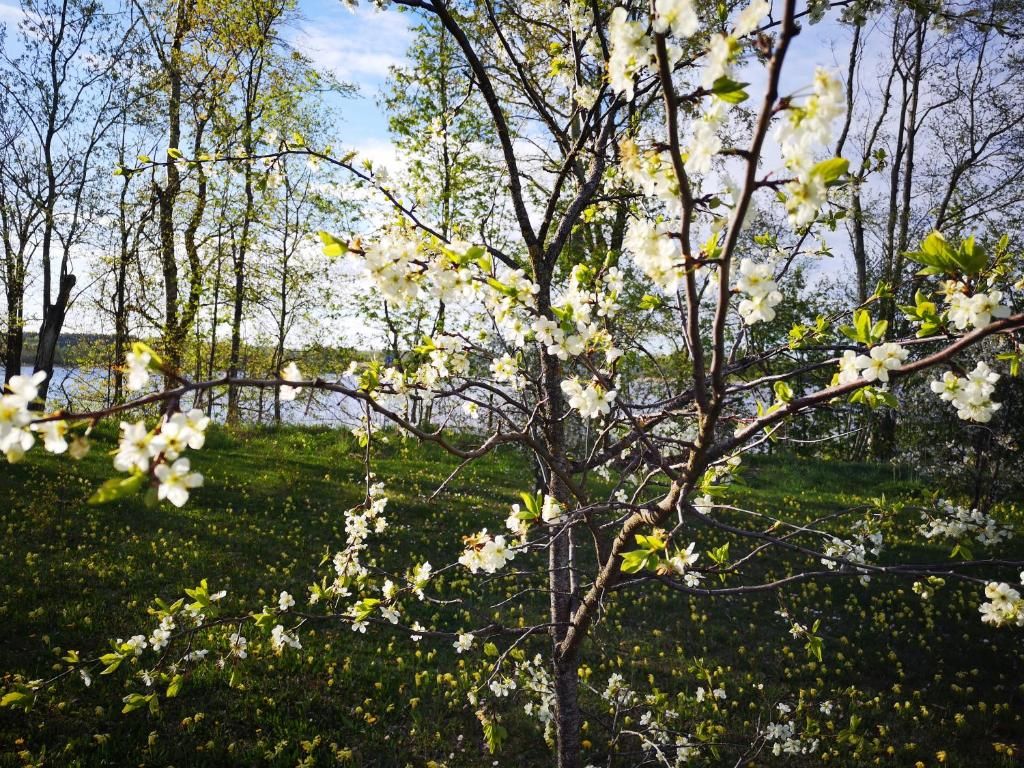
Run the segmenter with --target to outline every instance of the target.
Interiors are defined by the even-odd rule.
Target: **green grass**
[[[752,758],[755,765],[820,765],[874,765],[939,765],[984,766],[1016,764],[999,744],[1021,751],[1024,667],[1021,632],[984,628],[977,618],[978,590],[948,586],[926,603],[911,592],[910,583],[876,579],[866,588],[853,579],[835,579],[745,597],[696,598],[650,586],[624,588],[610,599],[583,656],[588,759],[604,764],[610,717],[596,694],[617,671],[642,695],[656,690],[669,698],[694,731],[700,723],[732,757],[783,700],[820,728],[821,747],[813,756],[773,758],[769,750]],[[0,557],[0,672],[32,679],[50,677],[69,648],[90,656],[111,639],[152,630],[146,609],[156,595],[172,601],[203,578],[229,593],[224,610],[238,614],[276,602],[276,590],[289,589],[300,601],[325,551],[337,551],[344,539],[344,511],[363,496],[361,452],[347,435],[325,430],[212,432],[206,448],[191,458],[207,481],[183,510],[125,502],[105,507],[88,507],[83,501],[110,472],[103,442],[80,464],[35,453],[23,464],[0,470],[0,518],[7,544]],[[51,687],[28,713],[0,710],[0,765],[246,765],[491,766],[467,690],[480,680],[482,656],[456,656],[448,642],[418,644],[383,627],[362,634],[324,624],[302,631],[303,651],[242,661],[230,687],[230,672],[207,665],[190,676],[181,697],[163,701],[159,715],[120,713],[122,696],[140,686],[127,675],[97,676],[89,689],[74,677]],[[393,440],[374,459],[373,470],[388,483],[390,531],[372,544],[380,564],[402,569],[411,552],[438,565],[456,559],[463,533],[501,529],[510,503],[533,483],[529,463],[510,449],[468,467],[433,502],[427,499],[457,464],[439,451]],[[866,510],[874,497],[922,499],[926,489],[884,467],[819,462],[782,456],[754,458],[728,501],[803,522],[843,509]],[[515,696],[500,709],[510,735],[498,764],[547,765],[551,759],[541,731]],[[473,579],[464,572],[442,576],[434,586],[445,599],[498,601],[542,582]],[[916,515],[909,510],[886,525],[887,558],[943,559],[950,548],[912,541]],[[822,662],[810,658],[777,612],[782,606],[804,624],[821,618],[825,649]],[[501,618],[507,624],[543,621],[543,594],[527,591]],[[444,629],[475,626],[459,604],[429,607],[419,620]],[[799,557],[756,558],[752,575],[775,579],[808,565]],[[726,700],[697,702],[693,692],[709,678],[727,690]],[[693,533],[703,551],[728,539],[703,528]],[[615,765],[629,765],[634,744],[623,741]],[[536,555],[515,560],[516,569],[539,564]],[[853,715],[860,719],[858,730],[841,738]],[[830,717],[817,710],[825,699],[835,703]],[[1000,512],[1019,527],[1020,510]],[[1021,557],[1016,541],[1004,554]],[[732,541],[734,555],[748,545]],[[544,650],[539,638],[526,650]]]

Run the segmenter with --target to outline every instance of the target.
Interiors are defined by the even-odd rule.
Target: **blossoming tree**
[[[364,501],[346,513],[346,534],[311,585],[282,584],[276,604],[242,617],[218,614],[220,597],[205,581],[176,601],[157,601],[150,627],[93,659],[69,659],[64,675],[130,669],[141,656],[168,689],[129,694],[124,709],[156,708],[161,695],[176,695],[188,665],[250,657],[249,637],[263,633],[278,654],[300,647],[299,628],[307,622],[346,622],[358,633],[378,625],[473,656],[487,669],[487,686],[470,693],[492,747],[501,742],[501,702],[517,689],[551,737],[560,767],[581,766],[580,654],[605,605],[644,585],[706,597],[770,590],[811,579],[903,576],[925,593],[944,578],[972,581],[984,595],[980,619],[995,626],[1024,626],[1024,601],[1012,582],[1022,563],[985,561],[877,563],[882,537],[870,524],[851,525],[846,536],[720,506],[718,499],[749,453],[776,437],[784,425],[844,399],[868,407],[899,407],[887,384],[905,379],[930,389],[964,420],[987,422],[1000,407],[994,393],[1004,365],[1018,365],[1024,315],[1008,309],[1021,270],[1005,241],[931,234],[909,257],[921,264],[916,304],[904,308],[910,331],[897,341],[871,312],[876,295],[860,306],[836,308],[790,333],[790,342],[765,348],[751,341],[787,302],[787,281],[809,242],[841,215],[847,163],[828,151],[846,104],[843,83],[827,68],[818,68],[792,93],[781,87],[788,50],[805,23],[827,10],[821,2],[761,1],[714,9],[686,0],[623,5],[526,3],[461,9],[438,0],[395,0],[396,4],[435,17],[455,42],[488,110],[507,182],[512,248],[447,239],[384,179],[326,151],[284,145],[350,170],[379,191],[393,213],[381,230],[351,239],[321,232],[326,256],[351,258],[360,264],[380,301],[399,307],[418,300],[448,306],[447,329],[386,362],[354,362],[344,377],[315,377],[290,363],[277,379],[188,380],[142,343],[129,355],[128,388],[138,391],[159,371],[175,385],[104,411],[39,415],[28,411],[42,379],[15,377],[0,401],[0,449],[15,462],[41,437],[45,450],[77,456],[88,450],[88,430],[102,418],[124,418],[112,479],[92,497],[97,503],[141,492],[180,507],[203,481],[198,458],[209,419],[180,405],[194,394],[225,386],[277,388],[285,401],[311,389],[340,393],[363,404],[367,470]],[[511,510],[494,510],[494,526],[463,533],[458,562],[439,564],[411,557],[404,571],[383,571],[368,544],[387,532],[387,479],[372,475],[375,438],[385,423],[470,463],[503,445],[517,445],[532,457],[537,478]],[[514,578],[508,563],[547,574],[547,615],[513,625],[496,621],[492,606],[480,605],[475,626],[425,626],[436,573],[461,569],[479,578]],[[634,731],[648,760],[669,766],[700,755],[702,739],[664,712]],[[944,502],[921,528],[922,537],[980,535],[993,544],[1004,535],[994,519]],[[433,402],[437,419],[490,417],[471,445],[441,426],[412,422],[402,404],[410,396]],[[807,568],[775,582],[758,580],[752,562],[782,550],[803,557]],[[603,693],[613,708],[634,706],[637,696],[614,674]],[[701,545],[705,533],[728,531],[747,545],[739,551]],[[793,616],[792,631],[821,657],[817,626]],[[19,683],[4,699],[9,705],[29,701],[43,682]],[[132,421],[131,411],[158,402],[165,414],[154,422]],[[805,750],[790,723],[764,736]],[[775,216],[788,222],[789,235],[767,237],[758,227]],[[661,368],[659,355],[679,348],[679,366]],[[534,55],[540,42],[556,55],[556,66]],[[194,646],[213,630],[221,645]]]

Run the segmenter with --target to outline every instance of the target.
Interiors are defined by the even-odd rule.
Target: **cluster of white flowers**
[[[526,378],[520,372],[519,362],[510,355],[506,354],[491,361],[490,368],[491,372],[496,382],[509,384],[514,390],[519,391],[525,388],[526,382]]]
[[[746,35],[755,30],[770,10],[771,6],[767,0],[755,0],[738,15],[731,36],[717,33],[711,37],[706,55],[706,62],[701,72],[701,87],[710,92],[721,78],[731,78],[732,68],[740,49],[738,38]],[[691,125],[691,136],[686,148],[685,169],[690,175],[704,175],[710,171],[713,157],[721,151],[723,143],[719,131],[725,120],[731,103],[713,94],[709,104]]]
[[[740,275],[735,288],[745,296],[737,307],[746,325],[751,325],[763,321],[771,321],[775,316],[775,308],[782,300],[782,294],[778,291],[777,284],[773,278],[773,272],[770,264],[758,264],[748,258],[743,258],[740,265]]]
[[[520,504],[516,503],[512,505],[510,513],[506,520],[506,527],[520,543],[525,543],[528,534],[531,527],[531,521],[522,517]]]
[[[602,697],[609,702],[619,707],[632,707],[639,703],[639,696],[626,684],[622,675],[618,673],[613,673],[609,678],[606,688],[602,694]]]
[[[147,646],[146,637],[140,634],[131,637],[125,641],[119,638],[116,641],[116,645],[124,647],[127,652],[131,653],[136,657],[141,655]]]
[[[506,697],[517,688],[517,683],[515,679],[507,676],[495,676],[489,683],[489,688],[496,697],[501,698]]]
[[[418,296],[420,282],[424,272],[422,264],[417,262],[419,251],[417,242],[398,233],[388,233],[373,244],[365,246],[363,254],[364,265],[368,275],[387,300],[402,305],[406,305]]]
[[[583,264],[577,264],[570,274],[569,289],[555,305],[558,309],[569,311],[580,332],[591,323],[595,314],[599,317],[610,319],[615,317],[621,309],[618,299],[624,287],[624,277],[619,267],[613,266],[602,269],[596,277],[591,268]],[[590,336],[595,337],[592,330]]]
[[[986,602],[979,607],[982,621],[998,627],[1005,626],[1011,626],[1024,627],[1024,602],[1018,590],[1011,587],[1006,583],[990,582],[985,589]],[[1024,572],[1021,572],[1021,583],[1024,584]]]
[[[579,273],[587,270],[576,269],[569,291],[554,308],[564,318],[571,313],[571,319],[556,320],[543,316],[536,318],[531,327],[537,340],[546,347],[547,353],[564,361],[588,352],[603,351],[606,364],[610,365],[623,354],[615,347],[610,334],[593,320],[593,312],[595,308],[600,316],[611,318],[618,310],[618,294],[622,286],[622,278],[616,268],[605,273],[596,291],[583,288],[579,281]]]
[[[162,618],[158,627],[154,630],[149,639],[149,643],[154,651],[159,651],[167,645],[176,626],[173,616],[168,615]]]
[[[387,526],[387,520],[383,514],[389,501],[385,493],[384,483],[379,482],[373,482],[372,474],[368,480],[368,503],[348,510],[345,516],[345,525],[349,549],[361,549],[370,533],[383,533]]]
[[[988,326],[994,318],[1004,318],[1009,316],[1011,310],[1001,303],[1003,296],[1002,291],[978,292],[969,297],[958,283],[947,292],[948,318],[957,330],[965,330],[969,328],[979,329]]]
[[[499,282],[501,289],[497,288],[489,282],[483,283],[490,289],[484,292],[485,305],[492,314],[504,340],[516,349],[524,347],[530,329],[528,320],[524,315],[524,311],[535,309],[539,286],[527,278],[523,270],[517,269],[502,276]]]
[[[585,388],[576,377],[562,381],[561,386],[563,393],[567,396],[570,407],[579,411],[582,417],[589,419],[598,418],[609,413],[617,394],[616,390],[605,390],[601,384],[595,380],[591,381]]]
[[[564,511],[562,507],[554,497],[549,495],[545,495],[543,501],[541,508],[541,519],[546,523],[552,525],[561,523],[564,519]]]
[[[417,369],[417,380],[427,389],[435,387],[437,383],[453,376],[460,376],[466,374],[469,369],[469,361],[464,349],[463,343],[458,337],[442,334],[431,340],[433,347],[428,353],[429,363]]]
[[[672,226],[667,223],[655,223],[645,219],[637,219],[630,222],[623,241],[624,249],[628,251],[639,268],[658,288],[667,293],[674,293],[685,274],[680,241],[672,235]]]
[[[686,149],[685,169],[689,175],[706,175],[711,169],[712,159],[722,148],[723,142],[718,132],[725,120],[726,114],[726,102],[717,98],[711,100],[710,104],[700,117],[692,123],[692,133]]]
[[[460,654],[471,649],[474,643],[475,637],[472,633],[459,633],[456,640],[454,641],[453,646],[458,654]]]
[[[712,700],[725,700],[727,697],[727,693],[724,687],[713,688],[711,692]],[[709,693],[702,687],[698,687],[695,692],[695,700],[698,702],[703,702]]]
[[[782,723],[769,722],[763,732],[765,740],[772,743],[772,754],[778,756],[785,754],[789,755],[812,754],[817,751],[820,739],[816,738],[804,741],[797,736],[796,721],[790,720]],[[787,705],[779,704],[780,713],[785,714],[792,710]]]
[[[281,624],[277,624],[272,630],[271,637],[271,645],[273,649],[277,654],[281,654],[286,646],[295,649],[301,649],[301,644],[296,634],[288,633]]]
[[[151,469],[158,482],[158,499],[168,501],[180,508],[188,501],[190,491],[203,485],[203,475],[191,471],[189,458],[179,458],[188,447],[196,451],[205,445],[205,432],[211,420],[199,409],[193,409],[186,413],[178,412],[164,419],[153,432],[149,431],[143,420],[133,423],[121,422],[122,435],[112,464],[117,471],[129,473],[143,473],[149,471],[153,460],[157,462]]]
[[[429,561],[424,562],[416,565],[409,571],[408,580],[409,584],[413,591],[420,600],[424,600],[425,596],[423,591],[432,576],[433,567]]]
[[[247,639],[239,633],[235,632],[230,635],[229,640],[229,655],[242,659],[247,658],[248,653],[247,649],[248,643]]]
[[[291,382],[302,382],[304,378],[296,363],[291,361],[280,373],[280,376],[283,380]],[[280,390],[280,399],[283,401],[294,401],[303,388],[289,385],[281,385]]]
[[[905,362],[909,355],[908,351],[899,344],[894,342],[887,342],[873,347],[869,350],[869,354],[859,354],[850,350],[845,351],[839,362],[838,384],[842,385],[854,382],[862,378],[869,382],[875,382],[888,383],[890,371],[897,369]]]
[[[373,533],[382,533],[388,525],[384,512],[388,502],[383,483],[375,482],[371,473],[367,478],[368,491],[366,501],[344,512],[347,538],[347,546],[333,556],[334,578],[327,588],[325,593],[339,597],[349,597],[351,593],[350,586],[363,581],[369,572],[361,557],[367,547],[366,540]],[[365,620],[355,618],[352,629],[356,631],[365,631]],[[316,603],[322,595],[315,586],[311,588],[310,603]],[[354,617],[365,613],[356,607],[350,609]],[[391,607],[376,600],[374,606],[380,605],[381,609]],[[364,612],[368,615],[373,609]]]
[[[696,545],[695,542],[691,542],[686,549],[678,550],[667,562],[673,573],[682,577],[687,586],[694,587],[700,584],[701,575],[690,568],[695,564],[699,557],[699,553],[693,551]]]
[[[974,370],[961,378],[951,371],[947,371],[941,380],[933,380],[930,384],[931,390],[940,396],[942,400],[953,404],[960,419],[985,423],[991,420],[995,412],[1001,408],[1001,404],[990,399],[1000,376],[983,361],[979,361]]]
[[[785,117],[778,127],[776,135],[786,167],[797,176],[786,187],[787,198],[786,205],[791,225],[796,229],[813,221],[826,196],[825,180],[818,173],[814,173],[814,151],[817,146],[828,146],[833,139],[833,122],[845,114],[846,105],[842,82],[820,67],[815,72],[813,91],[802,106],[790,106]]]
[[[677,216],[683,211],[679,193],[679,183],[675,173],[670,153],[663,149],[649,149],[642,152],[632,139],[626,138],[621,141],[619,147],[620,160],[619,169],[623,175],[627,179],[647,196],[659,199],[671,215]]]
[[[126,389],[131,392],[144,388],[150,379],[149,367],[153,360],[152,352],[139,348],[127,353],[125,361],[125,371],[127,375],[125,382]]]
[[[739,47],[735,38],[721,33],[716,33],[711,37],[707,48],[705,64],[701,72],[700,85],[709,91],[720,78],[727,77],[731,74],[731,65]]]
[[[39,371],[28,377],[19,375],[13,376],[7,386],[7,393],[0,395],[0,451],[4,452],[8,461],[13,463],[19,461],[34,443],[35,439],[28,425],[33,420],[28,407],[38,397],[38,388],[46,378],[45,371]],[[57,448],[63,436],[52,444]],[[51,439],[47,439],[47,446],[50,451]]]
[[[507,546],[505,537],[501,535],[493,536],[484,529],[471,536],[464,537],[465,550],[459,558],[458,562],[475,574],[481,570],[486,573],[494,573],[502,568],[515,557],[515,551]]]
[[[655,14],[653,23],[654,31],[659,34],[666,34],[670,33],[678,37],[688,37],[693,35],[698,31],[699,20],[692,0],[655,0]]]
[[[520,688],[529,697],[524,706],[524,710],[527,715],[535,718],[544,726],[546,734],[553,725],[554,719],[554,691],[552,682],[544,659],[539,653],[532,658],[516,664],[516,675],[522,684]]]
[[[869,556],[878,557],[882,551],[883,543],[882,533],[862,519],[851,525],[852,538],[846,539],[832,536],[824,549],[821,563],[831,570],[840,570],[848,564],[866,564]],[[860,578],[861,583],[866,584],[871,580],[864,569],[855,569],[863,574]],[[846,562],[836,562],[837,559]]]
[[[617,6],[610,16],[608,28],[610,51],[607,65],[610,85],[616,94],[623,94],[628,102],[634,98],[634,79],[641,69],[651,62],[652,56],[651,38],[646,34],[644,23],[629,20],[627,9]]]
[[[926,539],[943,538],[958,540],[972,537],[984,546],[992,546],[1012,538],[1013,532],[1011,528],[1000,524],[993,518],[977,509],[968,509],[944,499],[938,499],[938,513],[934,515],[926,511],[922,512],[923,523],[917,529]]]
[[[361,381],[360,385],[369,391],[379,385],[396,394],[405,394],[415,389],[423,402],[431,402],[441,387],[442,383],[454,377],[467,375],[470,367],[467,345],[458,337],[446,334],[440,334],[433,338],[426,338],[417,351],[424,355],[423,362],[417,366],[404,369],[396,367],[379,368],[379,381],[373,387]],[[361,366],[366,372],[377,364],[361,365],[356,361],[349,368],[350,375],[359,376]]]
[[[628,718],[632,721],[631,733],[640,738],[642,748],[647,752],[652,764],[681,768],[699,755],[699,750],[687,735],[678,732],[682,719],[678,710],[665,707],[664,697],[652,693],[642,697],[627,684],[620,673],[612,673],[602,695],[613,710],[644,708]],[[725,689],[716,689],[716,698],[725,698]],[[699,700],[703,699],[704,689],[699,687]]]

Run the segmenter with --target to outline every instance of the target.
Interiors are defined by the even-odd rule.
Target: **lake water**
[[[63,409],[79,412],[101,409],[109,405],[113,392],[112,383],[105,369],[84,369],[55,367],[50,386],[47,405],[48,410]],[[351,428],[361,424],[365,414],[365,407],[362,401],[340,393],[307,390],[301,392],[295,401],[281,403],[282,422],[292,424],[334,426]],[[241,412],[242,420],[249,423],[274,423],[274,402],[273,391],[269,389],[248,389],[242,391]],[[446,405],[438,403],[435,409],[435,422],[447,414],[449,426],[473,429],[474,425],[459,409],[460,401],[453,401]],[[226,415],[227,391],[225,387],[215,391],[211,416],[216,421],[223,421]],[[197,407],[207,410],[207,393],[201,393],[199,402],[187,398],[181,403],[182,409]],[[405,414],[404,398],[389,398],[386,406],[398,413]],[[346,386],[354,387],[356,382],[344,374],[339,380]],[[380,426],[385,418],[375,415],[372,422]],[[31,366],[22,368],[22,375],[31,376]],[[5,369],[0,365],[0,378]]]

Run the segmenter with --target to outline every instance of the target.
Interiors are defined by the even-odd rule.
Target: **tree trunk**
[[[573,541],[568,528],[559,531],[563,524],[550,525],[554,536],[549,549],[549,607],[551,628],[555,734],[558,768],[581,768],[581,716],[578,697],[578,670],[576,649],[563,656],[559,650],[572,618],[574,600],[572,571]],[[545,439],[547,452],[555,466],[547,468],[547,493],[556,499],[565,510],[571,509],[572,497],[561,476],[567,473],[565,442],[563,394],[560,385],[560,365],[558,359],[548,354],[540,344],[541,362],[541,384],[544,399]],[[545,316],[550,310],[550,272],[535,268],[541,290],[538,296],[538,311]]]
[[[6,342],[4,360],[5,373],[4,378],[4,384],[8,383],[13,376],[20,374],[22,362],[24,339],[24,333],[21,295],[14,299],[9,295],[8,300]]]
[[[553,648],[554,721],[558,768],[581,768],[581,729],[582,719],[579,706],[577,654],[575,650],[565,656],[559,655],[558,646],[565,636],[566,626],[571,620],[573,598],[571,584],[572,541],[568,529],[560,533],[552,543],[549,552],[549,585]]]
[[[34,371],[45,371],[47,375],[46,380],[39,387],[39,401],[30,406],[33,410],[43,410],[53,373],[56,350],[73,289],[76,283],[76,277],[71,274],[64,274],[61,278],[58,294],[55,301],[46,310],[40,327],[38,343],[34,365]]]

